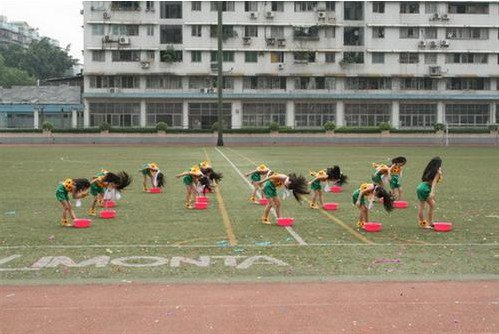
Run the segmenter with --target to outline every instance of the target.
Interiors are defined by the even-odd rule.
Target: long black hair
[[[385,209],[385,210],[389,212],[393,210],[393,205],[394,199],[392,194],[386,190],[381,186],[376,186],[375,191],[375,196],[379,198],[383,198],[383,205]]]
[[[133,179],[132,178],[129,174],[124,171],[122,171],[115,174],[110,172],[106,173],[105,177],[104,177],[103,181],[108,183],[112,183],[116,185],[116,189],[121,190],[125,188],[130,185]]]
[[[331,168],[327,168],[326,172],[328,176],[328,180],[333,180],[336,184],[341,185],[347,183],[348,176],[341,173],[340,166],[336,165]]]
[[[442,165],[442,160],[441,158],[437,156],[430,160],[423,173],[422,178],[421,178],[423,182],[432,182],[438,172],[439,169]]]
[[[161,188],[165,186],[165,179],[164,174],[160,171],[158,171],[156,177],[157,184],[155,185],[160,188]],[[155,177],[153,176],[152,176],[153,178]]]
[[[407,161],[407,159],[405,157],[401,156],[394,158],[391,160],[392,165],[393,164],[400,164],[405,165]]]
[[[89,180],[85,178],[79,178],[75,179],[72,179],[75,185],[73,192],[79,192],[86,189],[90,188],[91,185]]]
[[[295,198],[298,202],[301,202],[301,196],[310,193],[308,189],[308,183],[304,176],[300,175],[297,176],[295,173],[292,173],[288,175],[289,181],[290,183],[286,187],[292,191]]]
[[[209,168],[201,169],[201,171],[204,175],[208,177],[210,181],[214,181],[217,183],[219,183],[223,177],[222,173],[218,173],[214,171],[210,166]]]

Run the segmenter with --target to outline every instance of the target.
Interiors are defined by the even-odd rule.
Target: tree
[[[30,76],[27,72],[20,70],[16,68],[6,66],[4,59],[0,53],[0,87],[10,87],[15,85],[19,86],[24,85],[34,85],[37,80]]]

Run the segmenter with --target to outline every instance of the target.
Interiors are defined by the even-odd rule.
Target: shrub
[[[109,131],[111,129],[111,125],[107,123],[103,122],[105,123],[100,124],[99,129],[102,133],[104,131]]]
[[[158,131],[162,131],[166,132],[168,128],[168,124],[164,122],[158,122],[156,125],[156,130]]]
[[[335,130],[336,133],[380,133],[380,131],[379,127],[340,127]]]
[[[442,123],[436,123],[435,125],[434,123],[434,127],[433,125],[435,131],[443,131],[445,129],[445,125]]]
[[[44,122],[42,125],[42,129],[45,131],[50,131],[50,133],[53,129],[54,131],[54,126],[49,122]]]
[[[276,122],[272,122],[269,127],[270,131],[275,132],[277,132],[279,129],[279,124]]]
[[[214,132],[219,130],[219,124],[218,122],[214,122],[211,127],[211,130]]]
[[[378,126],[381,131],[390,131],[391,129],[391,125],[389,123],[383,122],[385,123],[380,123]]]
[[[498,131],[499,125],[497,124],[490,124],[488,127],[489,131]]]
[[[280,126],[278,129],[279,132],[283,132],[283,133],[292,131],[292,128],[288,126]]]
[[[337,125],[333,122],[331,121],[327,121],[329,122],[326,122],[323,126],[326,131],[331,131],[335,130],[336,126]]]

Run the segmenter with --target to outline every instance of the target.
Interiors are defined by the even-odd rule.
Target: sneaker
[[[72,227],[72,224],[67,220],[69,219],[63,219],[65,218],[61,219],[60,223],[62,227]]]
[[[358,228],[362,228],[364,226],[364,222],[360,221],[359,220],[356,224],[356,225]]]
[[[89,209],[88,214],[92,216],[96,216],[96,210],[94,209]]]
[[[319,209],[319,206],[315,203],[310,203],[310,208],[313,209]]]
[[[251,196],[249,200],[251,201],[249,202],[254,202],[252,203],[256,202],[256,197],[255,196]]]
[[[188,209],[193,209],[194,208],[191,203],[185,203],[185,208]]]
[[[147,187],[143,187],[143,191],[146,192],[148,192],[148,188]]]
[[[419,226],[424,229],[433,229],[433,225],[429,223],[425,220],[421,221],[419,221]]]
[[[267,225],[271,225],[271,222],[268,217],[262,217],[262,223]]]

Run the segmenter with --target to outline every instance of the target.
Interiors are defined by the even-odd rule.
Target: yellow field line
[[[374,242],[366,238],[365,236],[358,232],[353,229],[345,223],[336,217],[322,209],[319,211],[336,224],[345,229],[351,234],[363,242],[369,244],[374,244]],[[243,158],[244,159],[250,162],[256,166],[258,165],[253,161],[250,158],[246,157],[238,152],[229,148],[227,148],[227,149]],[[307,202],[310,203],[310,199],[306,199]]]
[[[220,184],[216,184],[218,185],[214,188],[217,200],[218,206],[219,211],[222,217],[223,223],[225,227],[226,233],[229,240],[229,246],[237,246],[237,240],[232,227],[226,207],[224,202],[223,197],[220,191]],[[206,158],[210,162],[209,156],[205,148],[203,148]]]

